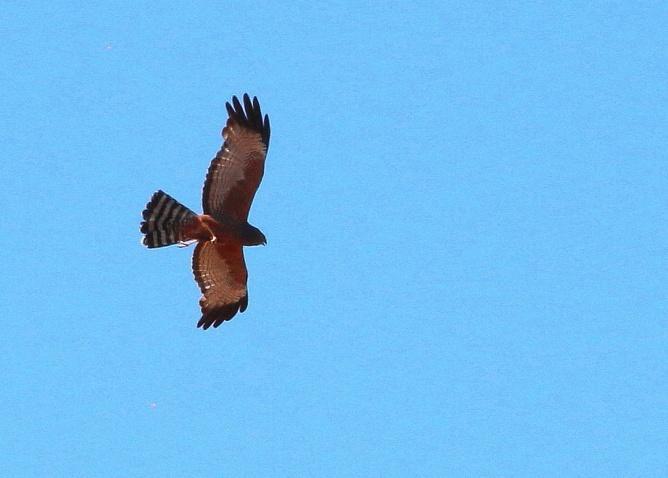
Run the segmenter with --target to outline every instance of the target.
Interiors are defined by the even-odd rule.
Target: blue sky
[[[0,15],[1,246],[0,423],[0,471],[11,477],[430,476],[665,476],[668,472],[667,183],[668,13],[664,2],[331,2],[62,3],[56,2],[5,2]],[[140,212],[158,187],[199,212],[204,171],[220,145],[226,99],[246,92],[258,96],[273,125],[265,178],[251,210],[251,221],[265,232],[269,246],[245,251],[250,274],[248,311],[216,330],[196,330],[199,294],[189,267],[192,249],[146,250],[139,245]]]

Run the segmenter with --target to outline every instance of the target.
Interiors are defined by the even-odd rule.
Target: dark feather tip
[[[226,102],[225,106],[229,117],[233,118],[235,117],[235,113],[232,107],[229,102]]]
[[[245,115],[243,108],[240,103],[237,97],[235,96],[234,95],[232,99],[235,112],[240,122],[244,123],[247,121]]]
[[[252,98],[246,93],[242,97],[243,105],[237,96],[233,96],[231,102],[226,102],[225,105],[229,118],[238,123],[261,134],[263,142],[268,146],[270,137],[268,116],[266,114],[263,119],[260,104],[256,96]]]
[[[212,326],[216,328],[224,322],[232,319],[236,315],[239,310],[240,303],[233,303],[207,312],[199,321],[197,325],[205,330]]]
[[[253,106],[248,95],[249,94],[244,94],[243,99],[246,116],[250,123],[254,123],[253,118],[254,120],[253,113]]]

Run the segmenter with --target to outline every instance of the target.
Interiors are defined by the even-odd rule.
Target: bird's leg
[[[217,238],[213,231],[209,226],[208,224],[204,224],[211,237],[210,242],[214,243],[215,241],[216,243]]]
[[[209,238],[206,239],[202,238],[203,240],[207,240],[211,242],[216,242],[217,238],[212,227],[213,224],[216,224],[216,221],[208,215],[203,215],[199,217],[200,224],[205,233],[201,235],[204,236],[208,233]]]
[[[191,239],[193,240],[181,241],[177,243],[177,247],[178,247],[182,248],[187,247],[192,244],[198,242],[197,239]]]

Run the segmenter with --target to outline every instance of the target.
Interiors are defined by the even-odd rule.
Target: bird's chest
[[[213,218],[212,216],[206,215],[201,216],[202,227],[206,229],[215,240],[224,243],[237,244],[242,242],[240,225],[230,220]]]

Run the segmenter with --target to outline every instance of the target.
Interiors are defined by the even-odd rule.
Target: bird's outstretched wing
[[[247,280],[247,271],[241,245],[227,244],[220,242],[205,241],[198,243],[194,251],[192,265],[195,278],[203,295],[200,301],[202,316],[197,325],[207,330],[210,326],[217,327],[223,322],[231,319],[239,312],[243,312],[246,308],[248,303]]]
[[[268,116],[262,117],[260,106],[256,97],[251,101],[248,95],[243,95],[243,107],[235,95],[232,99],[232,103],[225,103],[229,117],[222,133],[224,140],[223,146],[212,161],[209,167],[203,190],[203,212],[217,218],[224,216],[230,217],[238,221],[246,221],[252,201],[262,179],[270,134],[270,126]]]

